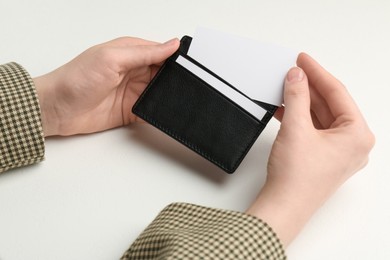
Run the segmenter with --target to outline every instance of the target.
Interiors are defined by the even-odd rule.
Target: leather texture
[[[181,41],[181,45],[178,51],[169,58],[165,62],[133,107],[133,113],[148,122],[229,173],[233,173],[237,168],[272,116],[277,107],[256,101],[255,102],[269,111],[260,122],[254,117],[199,78],[174,61],[179,54],[195,62],[191,57],[186,56],[191,40],[190,36],[184,36]],[[208,70],[213,76],[218,76]]]

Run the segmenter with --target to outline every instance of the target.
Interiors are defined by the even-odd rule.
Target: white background
[[[69,0],[65,1],[41,0],[10,1],[0,0],[0,63],[16,61],[23,65],[34,77],[57,68],[90,46],[124,35],[136,36],[161,42],[186,34],[191,35],[199,25],[213,28],[267,42],[275,43],[307,52],[345,83],[361,109],[377,138],[377,143],[372,153],[369,165],[346,183],[317,213],[287,251],[291,260],[334,259],[390,259],[390,178],[388,153],[390,126],[389,120],[390,0],[271,1],[228,1],[132,0],[94,1]],[[228,175],[148,125],[135,125],[92,135],[67,138],[51,138],[46,141],[46,160],[38,165],[10,171],[0,176],[0,260],[27,259],[118,259],[129,245],[163,207],[171,202],[182,201],[235,210],[245,210],[254,198],[264,181],[267,158],[279,125],[274,119],[260,137],[235,175]]]

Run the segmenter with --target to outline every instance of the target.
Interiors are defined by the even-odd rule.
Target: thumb
[[[289,70],[286,77],[284,87],[284,103],[285,107],[283,116],[282,123],[289,124],[294,124],[307,122],[311,122],[310,107],[310,95],[308,82],[307,77],[303,70],[298,67],[294,67]]]
[[[123,55],[121,55],[123,63],[122,62],[123,67],[128,70],[143,66],[147,66],[161,63],[163,61],[173,54],[178,48],[180,44],[179,40],[175,38],[167,42],[162,44],[150,45],[137,45],[129,47],[123,50]]]

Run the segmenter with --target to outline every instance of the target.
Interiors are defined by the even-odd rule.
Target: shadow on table
[[[133,124],[129,126],[129,135],[132,141],[140,143],[145,147],[174,162],[180,164],[191,171],[211,180],[216,183],[221,184],[225,182],[228,179],[229,175],[219,168],[199,155],[167,135],[149,125],[140,123],[141,124]]]

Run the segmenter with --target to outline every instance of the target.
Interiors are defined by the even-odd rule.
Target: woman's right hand
[[[270,224],[286,247],[299,232],[312,215],[333,193],[342,183],[367,164],[368,160],[368,155],[374,144],[374,137],[354,101],[342,84],[310,57],[306,54],[300,54],[297,61],[299,67],[290,69],[285,79],[284,102],[285,106],[279,109],[275,115],[281,122],[281,127],[273,146],[269,159],[267,180],[253,205],[248,209],[247,213],[256,216]]]

